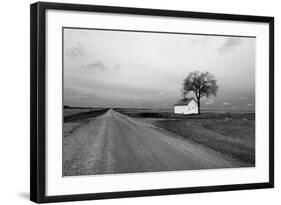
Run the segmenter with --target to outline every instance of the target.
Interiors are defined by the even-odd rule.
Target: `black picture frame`
[[[30,200],[39,203],[85,200],[91,200],[115,198],[148,196],[192,193],[251,189],[270,188],[274,188],[274,18],[272,17],[209,13],[180,11],[119,7],[74,4],[56,3],[39,2],[31,5],[30,10]],[[260,22],[269,24],[269,92],[269,181],[261,183],[237,184],[198,187],[178,188],[150,190],[98,193],[51,196],[46,196],[46,159],[46,135],[45,119],[46,113],[46,82],[45,78],[46,70],[45,66],[46,62],[45,56],[46,18],[46,11],[49,9],[71,11],[77,11],[124,14],[135,15],[144,15],[166,17],[224,20],[235,21]]]

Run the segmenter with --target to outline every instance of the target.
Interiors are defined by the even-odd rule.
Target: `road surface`
[[[92,119],[87,123],[82,126],[69,136],[63,138],[63,170],[64,176],[87,175],[99,174],[124,173],[162,171],[187,170],[217,168],[237,167],[237,162],[211,149],[188,140],[169,132],[137,119],[135,119],[119,113],[113,110],[110,110],[101,116]]]

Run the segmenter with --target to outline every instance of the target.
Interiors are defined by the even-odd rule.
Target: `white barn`
[[[193,99],[195,98],[187,98],[183,99],[177,102],[174,106],[174,113],[177,114],[187,114],[185,115],[192,114],[198,114],[198,107],[197,102]]]

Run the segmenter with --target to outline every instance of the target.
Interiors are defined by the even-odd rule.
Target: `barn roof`
[[[193,99],[195,102],[194,98],[185,98],[180,100],[175,104],[174,105],[174,106],[181,105],[188,105]]]

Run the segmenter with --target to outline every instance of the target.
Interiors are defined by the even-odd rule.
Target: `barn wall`
[[[188,106],[189,106],[192,114],[198,114],[198,105],[197,104],[194,100],[190,102]]]
[[[187,106],[175,106],[174,109],[174,113],[179,114],[188,114],[186,113],[187,111]]]
[[[198,114],[198,107],[196,102],[195,101],[191,101],[188,105],[183,105],[175,106],[174,109],[174,113],[179,114]]]

